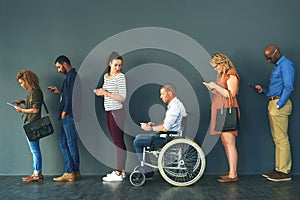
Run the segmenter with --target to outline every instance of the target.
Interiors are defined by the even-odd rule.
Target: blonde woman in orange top
[[[216,117],[216,113],[217,109],[223,107],[224,99],[225,97],[225,103],[224,108],[229,107],[230,93],[232,97],[232,107],[238,107],[237,96],[239,88],[239,84],[240,78],[231,60],[225,55],[221,53],[216,53],[211,56],[210,63],[212,67],[218,72],[216,82],[205,83],[205,85],[209,91],[210,91],[214,94],[212,102],[211,111],[211,115],[210,134],[220,134],[221,140],[225,150],[229,166],[229,171],[219,176],[218,182],[234,182],[238,181],[237,167],[238,159],[238,154],[236,146],[236,136],[238,135],[238,131],[227,131],[225,132],[215,131]]]

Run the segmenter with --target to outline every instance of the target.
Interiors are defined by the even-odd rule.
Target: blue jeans
[[[42,174],[42,157],[40,149],[39,140],[34,141],[30,141],[27,139],[29,147],[33,157],[33,168],[34,172],[32,173],[37,174]],[[30,122],[25,122],[25,124],[27,124]]]
[[[42,174],[42,157],[40,149],[39,140],[33,141],[32,142],[28,140],[28,142],[31,152],[33,156],[33,168],[34,172],[32,173],[37,174]]]
[[[61,119],[62,125],[60,137],[60,147],[63,155],[65,168],[65,172],[68,173],[79,171],[79,165],[80,161],[79,158],[79,154],[77,142],[77,133],[73,118],[72,118],[67,115],[65,118]]]
[[[153,134],[149,133],[151,134],[141,134],[137,135],[133,142],[133,145],[138,158],[139,163],[141,163],[143,154],[143,148],[149,146],[150,142],[152,147],[155,146],[155,147],[157,146],[161,147],[168,142],[166,138],[160,138],[159,134]],[[152,168],[147,166],[145,167],[144,168],[144,172],[147,172],[152,171]],[[150,161],[147,157],[145,162],[150,163]]]

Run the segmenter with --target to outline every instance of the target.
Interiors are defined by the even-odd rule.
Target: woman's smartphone
[[[92,91],[97,89],[98,88],[91,87],[90,88]]]

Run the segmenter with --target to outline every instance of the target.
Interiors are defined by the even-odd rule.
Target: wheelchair
[[[143,158],[140,165],[136,166],[132,172],[129,177],[130,183],[134,186],[141,186],[145,183],[146,179],[145,175],[140,169],[145,166],[148,166],[158,170],[162,177],[170,184],[176,186],[187,186],[191,185],[195,183],[200,179],[204,172],[206,163],[205,155],[199,145],[192,140],[184,137],[184,132],[186,121],[186,116],[182,120],[182,129],[179,133],[175,132],[163,132],[160,134],[167,134],[168,142],[162,147],[156,147],[151,146],[151,143],[143,149]],[[146,156],[148,156],[151,162],[146,162]]]

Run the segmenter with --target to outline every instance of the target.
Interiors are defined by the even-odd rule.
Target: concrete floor
[[[270,199],[275,200],[300,199],[300,176],[293,176],[293,181],[283,182],[272,182],[267,180],[259,175],[240,175],[239,182],[233,183],[217,183],[217,176],[209,175],[205,175],[194,185],[187,187],[176,187],[171,185],[162,179],[157,172],[153,180],[149,180],[141,187],[136,187],[132,186],[127,177],[123,182],[103,183],[100,176],[82,176],[82,179],[74,182],[60,183],[52,181],[53,176],[45,176],[44,181],[33,183],[23,183],[20,176],[1,176],[0,183],[0,199],[3,200],[11,199],[15,200],[38,199],[44,199],[48,200],[57,199],[62,199],[66,200],[71,199],[89,200],[98,199],[108,200],[113,199],[119,200],[128,199],[128,200],[157,199],[165,200],[172,199],[184,200],[191,199],[216,199],[221,200],[226,199],[231,200],[242,199],[257,200]]]

